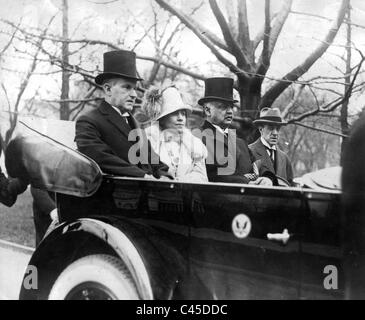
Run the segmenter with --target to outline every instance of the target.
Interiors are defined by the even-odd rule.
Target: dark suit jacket
[[[152,174],[158,178],[162,175],[167,175],[168,166],[159,161],[158,157],[151,148],[150,144],[143,130],[140,129],[135,119],[130,115],[130,127],[114,108],[103,100],[98,108],[94,109],[79,117],[76,123],[76,133],[75,140],[79,151],[93,159],[100,167],[103,172],[115,175],[137,177],[142,177],[146,174]],[[136,156],[140,156],[141,161],[136,164],[132,164],[129,160],[128,154],[131,147],[136,148],[136,141],[129,141],[128,136],[131,128],[139,130],[139,150],[147,150],[147,152],[141,152]],[[151,164],[151,158],[153,159],[155,164]]]
[[[223,133],[218,130],[209,122],[206,120],[200,128],[200,132],[204,134],[200,136],[208,151],[208,157],[206,161],[206,168],[209,181],[214,182],[243,183],[247,183],[250,181],[242,175],[253,172],[252,162],[252,158],[246,142],[236,136],[236,141],[227,140],[233,138],[229,135],[225,140]],[[229,171],[232,173],[225,175],[218,171],[223,169],[226,169],[223,171]],[[235,155],[232,147],[229,148],[229,144],[236,146]],[[223,146],[222,150],[218,150],[219,146]],[[197,137],[200,133],[196,132],[195,134]]]
[[[293,183],[293,171],[291,163],[287,155],[281,150],[277,147],[276,156],[276,168],[274,168],[274,164],[268,154],[267,149],[263,144],[260,138],[253,143],[249,145],[249,147],[254,157],[255,161],[260,160],[259,170],[260,174],[262,170],[268,170],[277,176],[283,178],[291,184]]]

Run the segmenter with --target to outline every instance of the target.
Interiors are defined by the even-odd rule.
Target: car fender
[[[94,248],[96,243],[99,248],[112,252],[124,262],[134,280],[141,299],[168,299],[172,297],[177,286],[185,271],[183,256],[154,230],[142,224],[138,224],[122,217],[104,217],[98,218],[81,218],[71,222],[63,223],[50,232],[42,241],[31,258],[29,265],[37,267],[39,273],[48,273],[39,276],[41,286],[35,290],[27,290],[22,286],[19,299],[45,299],[52,284],[62,270],[55,270],[67,265],[81,256],[90,249]],[[82,246],[82,242],[90,243]]]

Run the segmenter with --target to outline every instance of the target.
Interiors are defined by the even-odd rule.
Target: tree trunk
[[[152,85],[154,81],[155,81],[161,66],[161,64],[157,62],[156,61],[153,65],[153,67],[150,73],[150,75],[146,84],[147,89],[150,85]]]
[[[260,103],[261,97],[261,87],[262,81],[256,77],[245,78],[243,77],[238,77],[238,90],[240,98],[240,116],[243,118],[241,124],[241,136],[249,143],[254,142],[260,135],[258,130],[254,127],[252,122],[257,116],[259,111],[258,107]]]
[[[345,95],[351,83],[351,55],[352,51],[351,47],[352,43],[351,14],[351,5],[349,1],[347,16],[347,30],[346,53],[346,65],[345,78],[344,93]],[[346,135],[349,133],[348,114],[348,109],[349,99],[346,99],[343,103],[340,114],[340,118],[341,130],[342,134]],[[346,142],[346,138],[343,137],[341,147],[341,164],[342,162],[342,156],[343,152]]]
[[[70,72],[65,70],[63,67],[62,74],[62,84],[61,93],[60,116],[60,120],[69,120],[70,114],[70,109],[69,102],[65,101],[69,99],[69,88]],[[62,36],[64,39],[68,39],[68,0],[63,0],[62,10],[63,14],[62,25]],[[63,65],[65,66],[69,64],[69,44],[66,42],[62,42],[62,57]]]
[[[252,119],[256,118],[258,111],[258,106],[260,102],[261,98],[261,82],[257,81],[256,77],[244,78],[243,76],[242,78],[238,77],[238,90],[240,98],[241,116],[242,118],[248,117]]]

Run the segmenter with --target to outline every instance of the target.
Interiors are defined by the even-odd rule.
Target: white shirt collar
[[[120,110],[116,107],[111,105],[113,109],[119,113],[122,117],[128,117],[129,115],[129,113],[128,112],[124,112],[123,115]]]
[[[224,130],[219,126],[212,123],[213,126],[219,131],[224,134],[228,134],[228,128],[224,129]]]
[[[269,144],[263,137],[260,137],[262,144],[269,149],[271,149],[276,150],[276,146],[275,145],[271,146]]]

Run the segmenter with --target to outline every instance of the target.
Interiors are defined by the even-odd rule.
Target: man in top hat
[[[136,98],[136,83],[143,79],[137,78],[136,65],[136,57],[135,53],[130,51],[119,50],[104,53],[104,72],[98,75],[95,79],[96,84],[102,87],[104,94],[104,98],[99,107],[90,111],[79,117],[76,123],[76,134],[75,139],[79,151],[93,159],[100,167],[103,172],[116,175],[133,177],[158,178],[162,176],[170,176],[167,172],[168,167],[160,161],[156,154],[151,155],[152,150],[147,139],[138,125],[131,113],[133,109]],[[141,156],[141,161],[137,162],[131,161],[129,152],[132,146],[135,147],[136,141],[129,141],[128,136],[132,129],[137,129],[139,133],[137,137],[140,150],[149,150],[146,157],[146,152],[141,151],[136,157]],[[155,164],[151,164],[151,159],[157,159],[157,161],[153,160]]]
[[[246,142],[236,136],[235,130],[230,130],[229,127],[233,120],[233,104],[238,101],[233,99],[233,79],[222,77],[210,78],[205,81],[205,96],[197,102],[203,107],[206,119],[200,128],[199,134],[208,151],[208,156],[206,162],[207,173],[209,181],[216,182],[245,183],[272,185],[272,181],[267,177],[259,177],[254,171],[253,159]]]
[[[277,145],[279,137],[280,128],[287,124],[283,120],[279,109],[275,108],[263,108],[258,119],[253,122],[255,126],[257,126],[260,132],[261,137],[256,141],[248,146],[249,147],[256,161],[259,160],[259,167],[270,171],[276,175],[279,179],[284,180],[285,183],[289,185],[293,184],[293,171],[291,163],[287,155],[283,151],[279,149]]]

